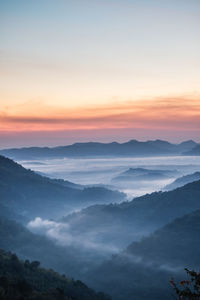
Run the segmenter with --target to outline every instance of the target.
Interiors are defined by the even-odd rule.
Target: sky
[[[0,0],[0,147],[43,146],[67,145],[74,142],[95,141],[117,141],[121,142],[131,139],[147,140],[157,138],[177,142],[189,139],[200,141],[200,0],[50,0]]]

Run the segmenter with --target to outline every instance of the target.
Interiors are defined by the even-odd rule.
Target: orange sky
[[[131,101],[116,102],[109,105],[94,106],[79,108],[70,108],[46,105],[41,102],[28,102],[23,104],[10,107],[6,106],[1,110],[0,117],[0,131],[30,131],[75,130],[85,130],[113,128],[152,128],[168,129],[179,128],[183,130],[196,130],[200,129],[200,98],[196,97],[178,97],[174,98],[158,98],[153,100]]]
[[[192,138],[199,141],[200,113],[200,41],[199,37],[200,15],[200,2],[195,0],[175,0],[163,1],[151,0],[145,1],[133,0],[93,0],[59,1],[49,0],[39,1],[11,0],[0,2],[0,148],[15,145],[52,145],[91,140],[109,141],[116,140],[123,141],[130,138],[146,139],[159,138],[177,141]]]

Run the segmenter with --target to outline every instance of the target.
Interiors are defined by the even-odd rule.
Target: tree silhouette
[[[178,283],[175,282],[173,278],[172,278],[170,282],[174,289],[177,295],[179,300],[200,300],[200,273],[192,270],[188,270],[186,267],[185,270],[187,272],[188,278],[187,280],[183,280]]]

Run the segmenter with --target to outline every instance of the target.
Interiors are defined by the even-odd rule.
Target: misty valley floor
[[[169,283],[172,276],[178,280],[184,278],[184,267],[199,269],[200,242],[199,238],[200,222],[200,168],[200,156],[182,156],[135,158],[117,158],[74,159],[70,158],[62,159],[26,160],[18,161],[23,167],[1,156],[0,165],[0,194],[1,198],[0,209],[0,248],[16,253],[21,259],[29,259],[39,261],[45,268],[52,268],[61,273],[74,278],[79,279],[97,291],[102,291],[111,296],[113,300],[139,300],[148,299],[152,300],[173,299],[173,290]],[[107,296],[101,295],[96,298],[102,300]]]
[[[53,178],[60,178],[74,182],[78,184],[89,185],[109,185],[110,187],[119,189],[128,194],[129,199],[149,193],[160,190],[169,183],[173,182],[175,177],[179,177],[183,175],[192,173],[200,170],[200,156],[160,156],[156,157],[133,157],[93,158],[71,158],[57,159],[27,160],[19,160],[19,163],[25,167],[41,173]],[[149,182],[149,178],[144,179],[139,182],[134,183],[134,180],[130,183],[123,182],[121,185],[120,182],[115,183],[112,179],[130,168],[144,168],[149,169],[170,170],[174,171],[175,175],[174,177],[162,178],[155,180]]]

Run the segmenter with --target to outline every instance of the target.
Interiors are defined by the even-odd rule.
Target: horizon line
[[[44,146],[38,146],[34,145],[30,146],[12,147],[13,146],[6,148],[8,147],[1,148],[3,147],[0,147],[0,151],[2,150],[21,149],[40,148],[47,148],[52,149],[56,148],[72,146],[78,144],[102,144],[106,145],[115,143],[116,144],[123,144],[128,143],[134,141],[134,142],[143,143],[160,141],[161,142],[166,142],[170,144],[177,145],[179,145],[185,142],[193,142],[197,144],[197,145],[200,144],[200,140],[199,143],[197,140],[193,139],[188,139],[177,142],[171,142],[168,140],[156,138],[157,139],[152,139],[140,140],[132,138],[133,139],[128,139],[127,141],[121,142],[114,140],[113,140],[109,142],[93,141],[91,140],[83,142],[79,141],[73,143],[61,145],[49,146],[48,145]]]

